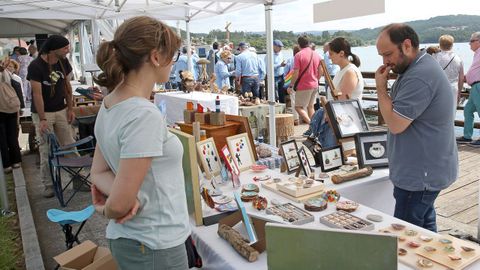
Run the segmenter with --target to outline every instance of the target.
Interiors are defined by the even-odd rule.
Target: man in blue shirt
[[[247,92],[252,92],[255,97],[260,97],[259,88],[259,64],[257,55],[253,53],[248,50],[248,45],[244,42],[239,42],[239,50],[240,54],[235,58],[236,62],[236,68],[235,72],[236,76],[236,80],[239,85],[241,85],[241,91],[242,95]]]
[[[175,64],[174,65],[172,69],[172,71],[175,75],[175,82],[177,83],[178,87],[178,88],[182,90],[180,74],[180,71],[188,70],[188,64],[187,49],[188,48],[184,47],[182,49],[182,53]],[[196,62],[194,59],[193,54],[190,59],[192,68],[192,72],[194,76],[195,81],[199,80],[198,79],[198,74],[195,70],[196,66]]]
[[[284,88],[284,69],[286,62],[281,51],[284,46],[280,40],[273,40],[273,48],[274,52],[273,56],[274,78],[275,83],[276,99],[281,103],[285,103],[286,90],[282,88]]]
[[[447,78],[442,69],[432,57],[424,52],[419,52],[419,40],[417,34],[410,26],[403,24],[390,24],[381,31],[377,39],[377,49],[379,54],[383,59],[383,65],[377,69],[375,76],[380,111],[389,129],[387,150],[389,162],[390,178],[394,186],[394,197],[396,201],[394,216],[403,220],[432,231],[436,231],[436,215],[434,207],[434,203],[440,191],[448,187],[456,180],[458,171],[458,156],[454,133],[454,111],[449,109],[454,100],[454,96]],[[387,91],[387,82],[390,69],[399,75],[389,95]]]

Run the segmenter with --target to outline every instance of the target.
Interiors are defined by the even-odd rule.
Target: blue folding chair
[[[68,250],[72,248],[75,243],[80,244],[78,237],[78,235],[88,219],[92,216],[95,211],[94,205],[91,205],[79,211],[64,211],[57,209],[49,209],[47,212],[47,216],[50,221],[57,223],[61,226],[65,236],[66,249]],[[76,224],[81,224],[76,232],[77,233],[73,233],[73,229],[72,225]]]
[[[93,136],[89,136],[69,145],[60,146],[58,141],[54,133],[49,133],[47,136],[49,144],[49,157],[48,159],[50,168],[50,172],[53,183],[54,192],[62,207],[66,206],[80,189],[83,186],[90,187],[90,180],[89,182],[90,170],[85,176],[81,173],[83,169],[88,169],[92,166],[93,159],[91,155],[95,147],[94,146]],[[64,199],[64,192],[74,179],[81,182],[81,185],[77,187],[74,186],[73,192],[67,200]],[[70,175],[70,179],[64,187],[62,184],[62,171],[66,172]],[[73,156],[70,154],[80,153],[85,152],[89,153],[88,155],[78,156]],[[77,151],[76,146],[86,145],[88,146],[78,150]]]

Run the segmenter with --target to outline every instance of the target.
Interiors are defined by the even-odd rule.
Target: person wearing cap
[[[239,50],[240,54],[235,58],[236,61],[235,66],[236,70],[235,71],[237,84],[241,86],[241,91],[242,95],[248,92],[252,92],[254,97],[260,97],[259,88],[259,61],[257,55],[249,50],[248,49],[248,45],[244,42],[239,42]]]
[[[30,82],[32,90],[32,101],[31,105],[32,119],[36,128],[37,142],[39,143],[40,167],[41,180],[45,188],[42,196],[49,198],[54,196],[48,161],[49,146],[46,137],[47,133],[54,132],[61,146],[74,143],[70,124],[74,120],[72,88],[70,82],[72,68],[66,57],[70,50],[70,43],[65,37],[58,35],[51,35],[45,42],[40,51],[39,57],[32,61],[28,67],[28,73],[27,78]]]
[[[274,52],[273,56],[274,78],[275,83],[276,99],[281,103],[285,103],[286,90],[285,92],[284,87],[284,69],[286,62],[281,51],[284,46],[282,42],[278,39],[273,41],[273,48]]]

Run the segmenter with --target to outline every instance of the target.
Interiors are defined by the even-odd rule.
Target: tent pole
[[[188,19],[184,22],[186,22],[186,34],[187,58],[187,63],[188,71],[192,72],[193,73],[192,61],[191,60],[192,56],[191,51],[191,43],[189,25],[189,19]]]
[[[96,56],[100,41],[100,33],[98,25],[98,21],[97,19],[93,19],[92,21],[91,19],[91,25],[92,41],[93,57],[94,62],[96,62]]]
[[[268,63],[266,67],[267,75],[267,79],[269,103],[269,114],[270,118],[269,123],[269,141],[270,145],[276,146],[276,136],[275,113],[275,92],[274,81],[273,58],[273,33],[271,23],[272,2],[267,0],[264,5],[265,5],[265,18],[266,32],[267,52],[267,56],[266,63]]]
[[[83,36],[84,32],[84,25],[85,25],[84,21],[81,21],[78,25],[78,38],[79,46],[80,60],[81,80],[86,83],[86,79],[84,67],[85,63],[85,55],[83,43],[83,39],[86,38]]]

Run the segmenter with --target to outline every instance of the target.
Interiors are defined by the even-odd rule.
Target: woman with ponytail
[[[190,234],[182,165],[183,149],[179,139],[168,131],[164,115],[148,100],[155,83],[163,83],[168,81],[172,65],[176,60],[181,40],[167,25],[153,18],[142,16],[126,20],[116,31],[112,41],[101,44],[97,54],[97,63],[103,72],[94,80],[98,85],[108,88],[110,94],[105,97],[98,114],[95,127],[97,143],[91,171],[92,181],[92,199],[97,211],[109,219],[106,234],[112,254],[117,262],[120,269],[188,269],[188,263],[185,243]]]
[[[337,37],[329,43],[329,54],[333,64],[339,65],[340,70],[333,79],[333,83],[336,90],[342,92],[342,96],[338,99],[356,99],[360,100],[362,99],[364,84],[363,77],[358,67],[360,66],[360,61],[359,57],[351,52],[351,47],[348,41],[342,37]]]

